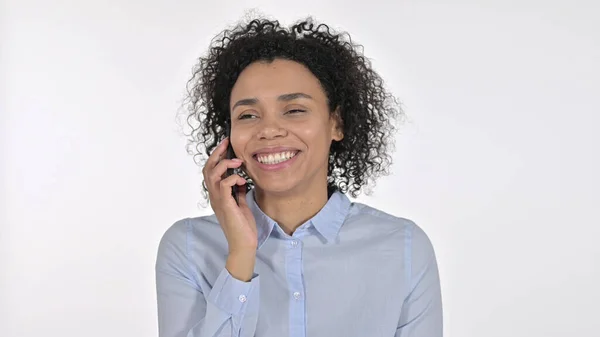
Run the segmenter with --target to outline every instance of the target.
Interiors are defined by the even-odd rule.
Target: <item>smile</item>
[[[265,154],[258,154],[255,156],[256,160],[262,164],[271,165],[279,164],[290,160],[296,156],[299,151],[284,151],[284,152]]]

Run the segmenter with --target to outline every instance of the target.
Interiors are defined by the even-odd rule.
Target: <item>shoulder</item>
[[[350,222],[359,222],[362,226],[375,227],[382,229],[387,228],[391,230],[400,230],[404,231],[411,230],[415,227],[417,227],[416,223],[410,219],[395,215],[366,204],[358,202],[352,202],[349,211],[347,220]]]
[[[382,235],[392,235],[396,237],[400,236],[408,247],[414,249],[430,249],[432,245],[430,238],[423,228],[414,221],[407,218],[389,213],[382,210],[366,204],[358,202],[352,202],[348,216],[347,221],[361,227],[368,228],[369,230]]]
[[[205,237],[209,236],[213,233],[218,233],[220,232],[214,229],[220,229],[220,226],[214,214],[210,215],[197,217],[190,217],[177,220],[166,229],[160,240],[158,250],[158,255],[167,254],[176,251],[183,255],[186,255],[190,244],[196,241],[200,237]]]

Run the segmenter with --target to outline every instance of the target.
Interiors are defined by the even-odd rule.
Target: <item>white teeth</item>
[[[275,164],[286,161],[290,159],[296,155],[298,153],[295,151],[288,151],[284,152],[266,155],[257,155],[257,160],[262,163],[265,164]]]

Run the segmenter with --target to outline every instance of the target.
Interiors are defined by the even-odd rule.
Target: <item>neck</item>
[[[272,193],[262,190],[257,187],[255,195],[256,201],[261,210],[278,224],[288,235],[292,235],[296,229],[319,212],[328,201],[328,191],[326,185],[322,185],[315,188],[306,190],[301,193],[277,194]]]

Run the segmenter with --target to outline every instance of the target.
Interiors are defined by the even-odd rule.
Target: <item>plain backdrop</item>
[[[186,83],[196,59],[206,51],[210,38],[254,8],[289,25],[309,14],[339,30],[349,31],[402,104],[407,117],[398,134],[392,175],[378,181],[371,196],[363,194],[356,200],[413,220],[427,232],[435,247],[440,268],[444,305],[445,337],[527,337],[600,336],[600,243],[600,177],[600,137],[596,131],[600,123],[600,4],[596,1],[508,1],[504,0],[440,1],[338,1],[306,0],[299,2],[267,1],[70,0],[8,0],[0,6],[1,93],[0,330],[0,337],[62,336],[157,336],[154,266],[157,246],[164,231],[178,219],[212,213],[201,205],[201,169],[185,151],[185,139],[177,121]]]

